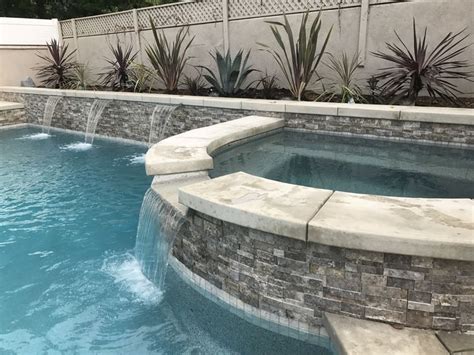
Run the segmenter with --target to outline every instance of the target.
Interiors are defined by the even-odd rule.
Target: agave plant
[[[409,49],[395,30],[395,34],[400,43],[386,43],[389,53],[380,52],[374,52],[373,55],[390,63],[389,67],[381,69],[382,73],[377,76],[381,83],[382,94],[387,97],[392,98],[392,102],[398,102],[403,99],[408,100],[410,104],[415,104],[421,90],[425,88],[432,99],[439,97],[446,101],[457,104],[458,100],[457,94],[461,93],[452,81],[461,80],[471,81],[472,73],[468,70],[470,66],[468,61],[459,59],[469,46],[465,41],[469,37],[464,30],[455,33],[449,32],[431,51],[427,42],[427,28],[425,28],[423,36],[419,37],[416,28],[416,22],[413,18],[413,50]]]
[[[333,75],[328,78],[328,83],[324,93],[319,97],[323,97],[328,101],[332,101],[335,97],[339,97],[341,101],[346,103],[351,101],[360,102],[364,102],[366,101],[363,95],[362,90],[358,84],[356,74],[361,63],[356,52],[351,59],[344,51],[340,59],[339,59],[332,55],[329,55],[328,63],[323,63],[329,68]]]
[[[151,92],[152,88],[154,87],[157,80],[157,76],[155,71],[145,65],[141,64],[133,64],[131,68],[129,77],[130,81],[133,85],[134,92],[147,92],[145,91]]]
[[[68,52],[68,45],[60,46],[59,42],[54,39],[52,39],[50,43],[46,43],[48,51],[48,55],[37,54],[37,56],[47,63],[36,68],[38,71],[38,76],[41,80],[41,83],[47,87],[60,88],[66,88],[73,77],[73,71],[76,65],[72,59],[75,52],[75,50]]]
[[[113,59],[106,59],[106,61],[109,65],[105,68],[106,72],[102,73],[102,83],[106,86],[110,86],[114,89],[124,89],[128,83],[132,64],[138,53],[137,52],[133,53],[133,46],[131,45],[124,47],[118,41],[115,46],[109,45],[110,50],[113,56]]]
[[[286,15],[284,17],[284,22],[274,21],[265,21],[271,25],[270,28],[278,45],[277,48],[266,44],[260,44],[264,50],[271,54],[283,73],[288,85],[290,91],[296,99],[301,100],[302,96],[311,80],[323,56],[332,31],[332,27],[326,36],[318,51],[319,38],[322,24],[320,12],[310,26],[309,33],[307,33],[307,27],[309,12],[306,12],[302,18],[297,39],[294,35]]]
[[[159,77],[163,82],[165,88],[168,93],[173,93],[177,91],[181,76],[186,65],[191,58],[186,54],[193,41],[195,37],[192,37],[189,41],[185,41],[188,34],[188,28],[182,27],[177,33],[174,42],[169,43],[163,32],[158,33],[156,28],[151,18],[150,19],[151,25],[155,42],[154,45],[147,46],[146,51],[148,57],[153,67],[156,71]]]
[[[234,96],[241,91],[246,91],[253,84],[251,83],[244,87],[244,84],[252,72],[257,71],[247,64],[250,54],[250,50],[245,54],[243,50],[240,50],[233,59],[229,49],[224,55],[215,49],[215,53],[209,53],[216,63],[217,73],[212,72],[208,67],[199,66],[208,73],[203,75],[207,82],[218,92],[220,96]]]

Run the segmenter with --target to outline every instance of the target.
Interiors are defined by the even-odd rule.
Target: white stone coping
[[[323,115],[379,119],[450,124],[460,124],[474,126],[474,109],[454,108],[424,107],[360,104],[329,103],[319,102],[302,102],[283,100],[268,100],[241,98],[227,98],[160,94],[116,92],[108,91],[94,91],[66,90],[39,88],[16,87],[2,86],[0,91],[5,92],[44,95],[53,95],[71,97],[104,99],[154,103],[159,104],[185,105],[207,107],[236,109],[286,113],[293,113]]]
[[[24,107],[24,105],[20,103],[12,102],[0,101],[0,111],[5,111],[19,109],[23,109]]]
[[[282,183],[239,172],[179,188],[179,202],[188,207],[224,221],[259,230],[301,240],[345,248],[408,255],[460,260],[474,261],[474,201],[469,199],[432,199],[388,197],[337,192]]]
[[[238,172],[195,184],[179,188],[179,202],[190,208],[219,219],[246,227],[306,241],[307,237],[307,224],[330,196],[333,191],[311,188],[278,182],[258,177],[242,172]]]
[[[254,136],[266,132],[284,127],[284,120],[278,118],[254,116],[249,116],[243,118],[193,130],[165,139],[156,144],[147,152],[145,160],[146,171],[148,175],[162,175],[209,170],[213,168],[213,160],[210,154],[217,149],[229,143]]]

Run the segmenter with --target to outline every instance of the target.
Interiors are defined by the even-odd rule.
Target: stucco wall
[[[38,86],[41,84],[41,80],[37,76],[37,71],[35,68],[43,61],[36,54],[46,54],[48,49],[44,46],[36,46],[28,47],[24,46],[14,47],[4,47],[0,46],[0,84],[3,85],[19,86],[21,81],[30,76]]]
[[[435,43],[451,31],[458,31],[466,27],[466,33],[474,33],[474,2],[469,0],[416,1],[374,5],[370,6],[367,37],[366,60],[365,66],[359,73],[360,85],[365,87],[367,78],[384,66],[384,62],[372,56],[371,52],[385,49],[385,42],[397,41],[393,29],[397,30],[401,37],[411,44],[412,34],[412,21],[415,17],[420,31],[426,26],[430,27],[428,33],[429,43]],[[275,44],[273,36],[265,20],[282,20],[281,16],[268,18],[255,18],[236,20],[231,20],[229,24],[229,43],[233,53],[242,48],[252,50],[252,63],[259,70],[277,74],[280,79],[280,86],[285,84],[282,76],[270,55],[260,51],[257,43]],[[357,53],[359,46],[359,31],[361,11],[360,7],[325,10],[322,14],[323,34],[333,25],[333,32],[327,51],[338,56],[345,50],[348,54]],[[216,22],[190,26],[190,35],[197,35],[189,53],[194,57],[190,64],[195,65],[213,65],[208,52],[215,48],[222,49],[224,43],[223,22]],[[86,61],[97,72],[104,67],[104,56],[109,56],[106,42],[114,42],[118,38],[125,43],[136,43],[133,32],[77,38],[81,61]],[[142,56],[146,62],[145,45],[153,41],[151,31],[141,31]],[[463,83],[459,88],[466,94],[474,94],[474,83]],[[296,29],[302,15],[289,15],[290,22]],[[318,73],[326,78],[331,74],[325,66],[321,66]],[[474,48],[470,47],[464,59],[472,61],[474,57]],[[178,28],[165,28],[165,33],[173,38]],[[74,45],[73,39],[69,38],[65,41]],[[195,72],[189,66],[185,72]],[[317,13],[311,13],[311,19],[315,17]]]

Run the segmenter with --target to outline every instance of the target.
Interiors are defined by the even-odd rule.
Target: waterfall
[[[172,114],[176,110],[177,106],[163,105],[156,105],[152,114],[151,119],[149,136],[148,145],[150,146],[154,143],[158,142],[164,139],[169,120]],[[158,122],[155,121],[158,119]]]
[[[56,107],[61,98],[60,96],[49,96],[47,100],[44,111],[43,115],[42,126],[42,132],[44,133],[49,134],[51,126],[52,118]]]
[[[140,213],[136,241],[135,252],[135,256],[139,263],[143,274],[161,290],[163,290],[164,281],[171,251],[175,238],[184,220],[180,214],[167,206],[152,189],[148,189],[144,197]]]
[[[107,101],[101,100],[94,100],[89,112],[87,122],[85,137],[85,142],[89,144],[93,143],[96,128],[99,120],[106,105],[107,105]]]

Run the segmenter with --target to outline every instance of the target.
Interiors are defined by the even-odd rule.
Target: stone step
[[[337,349],[341,355],[378,355],[382,354],[399,355],[448,355],[449,353],[443,345],[437,338],[435,332],[411,328],[396,329],[389,324],[357,319],[349,317],[327,313],[325,313],[323,323],[327,330]]]

